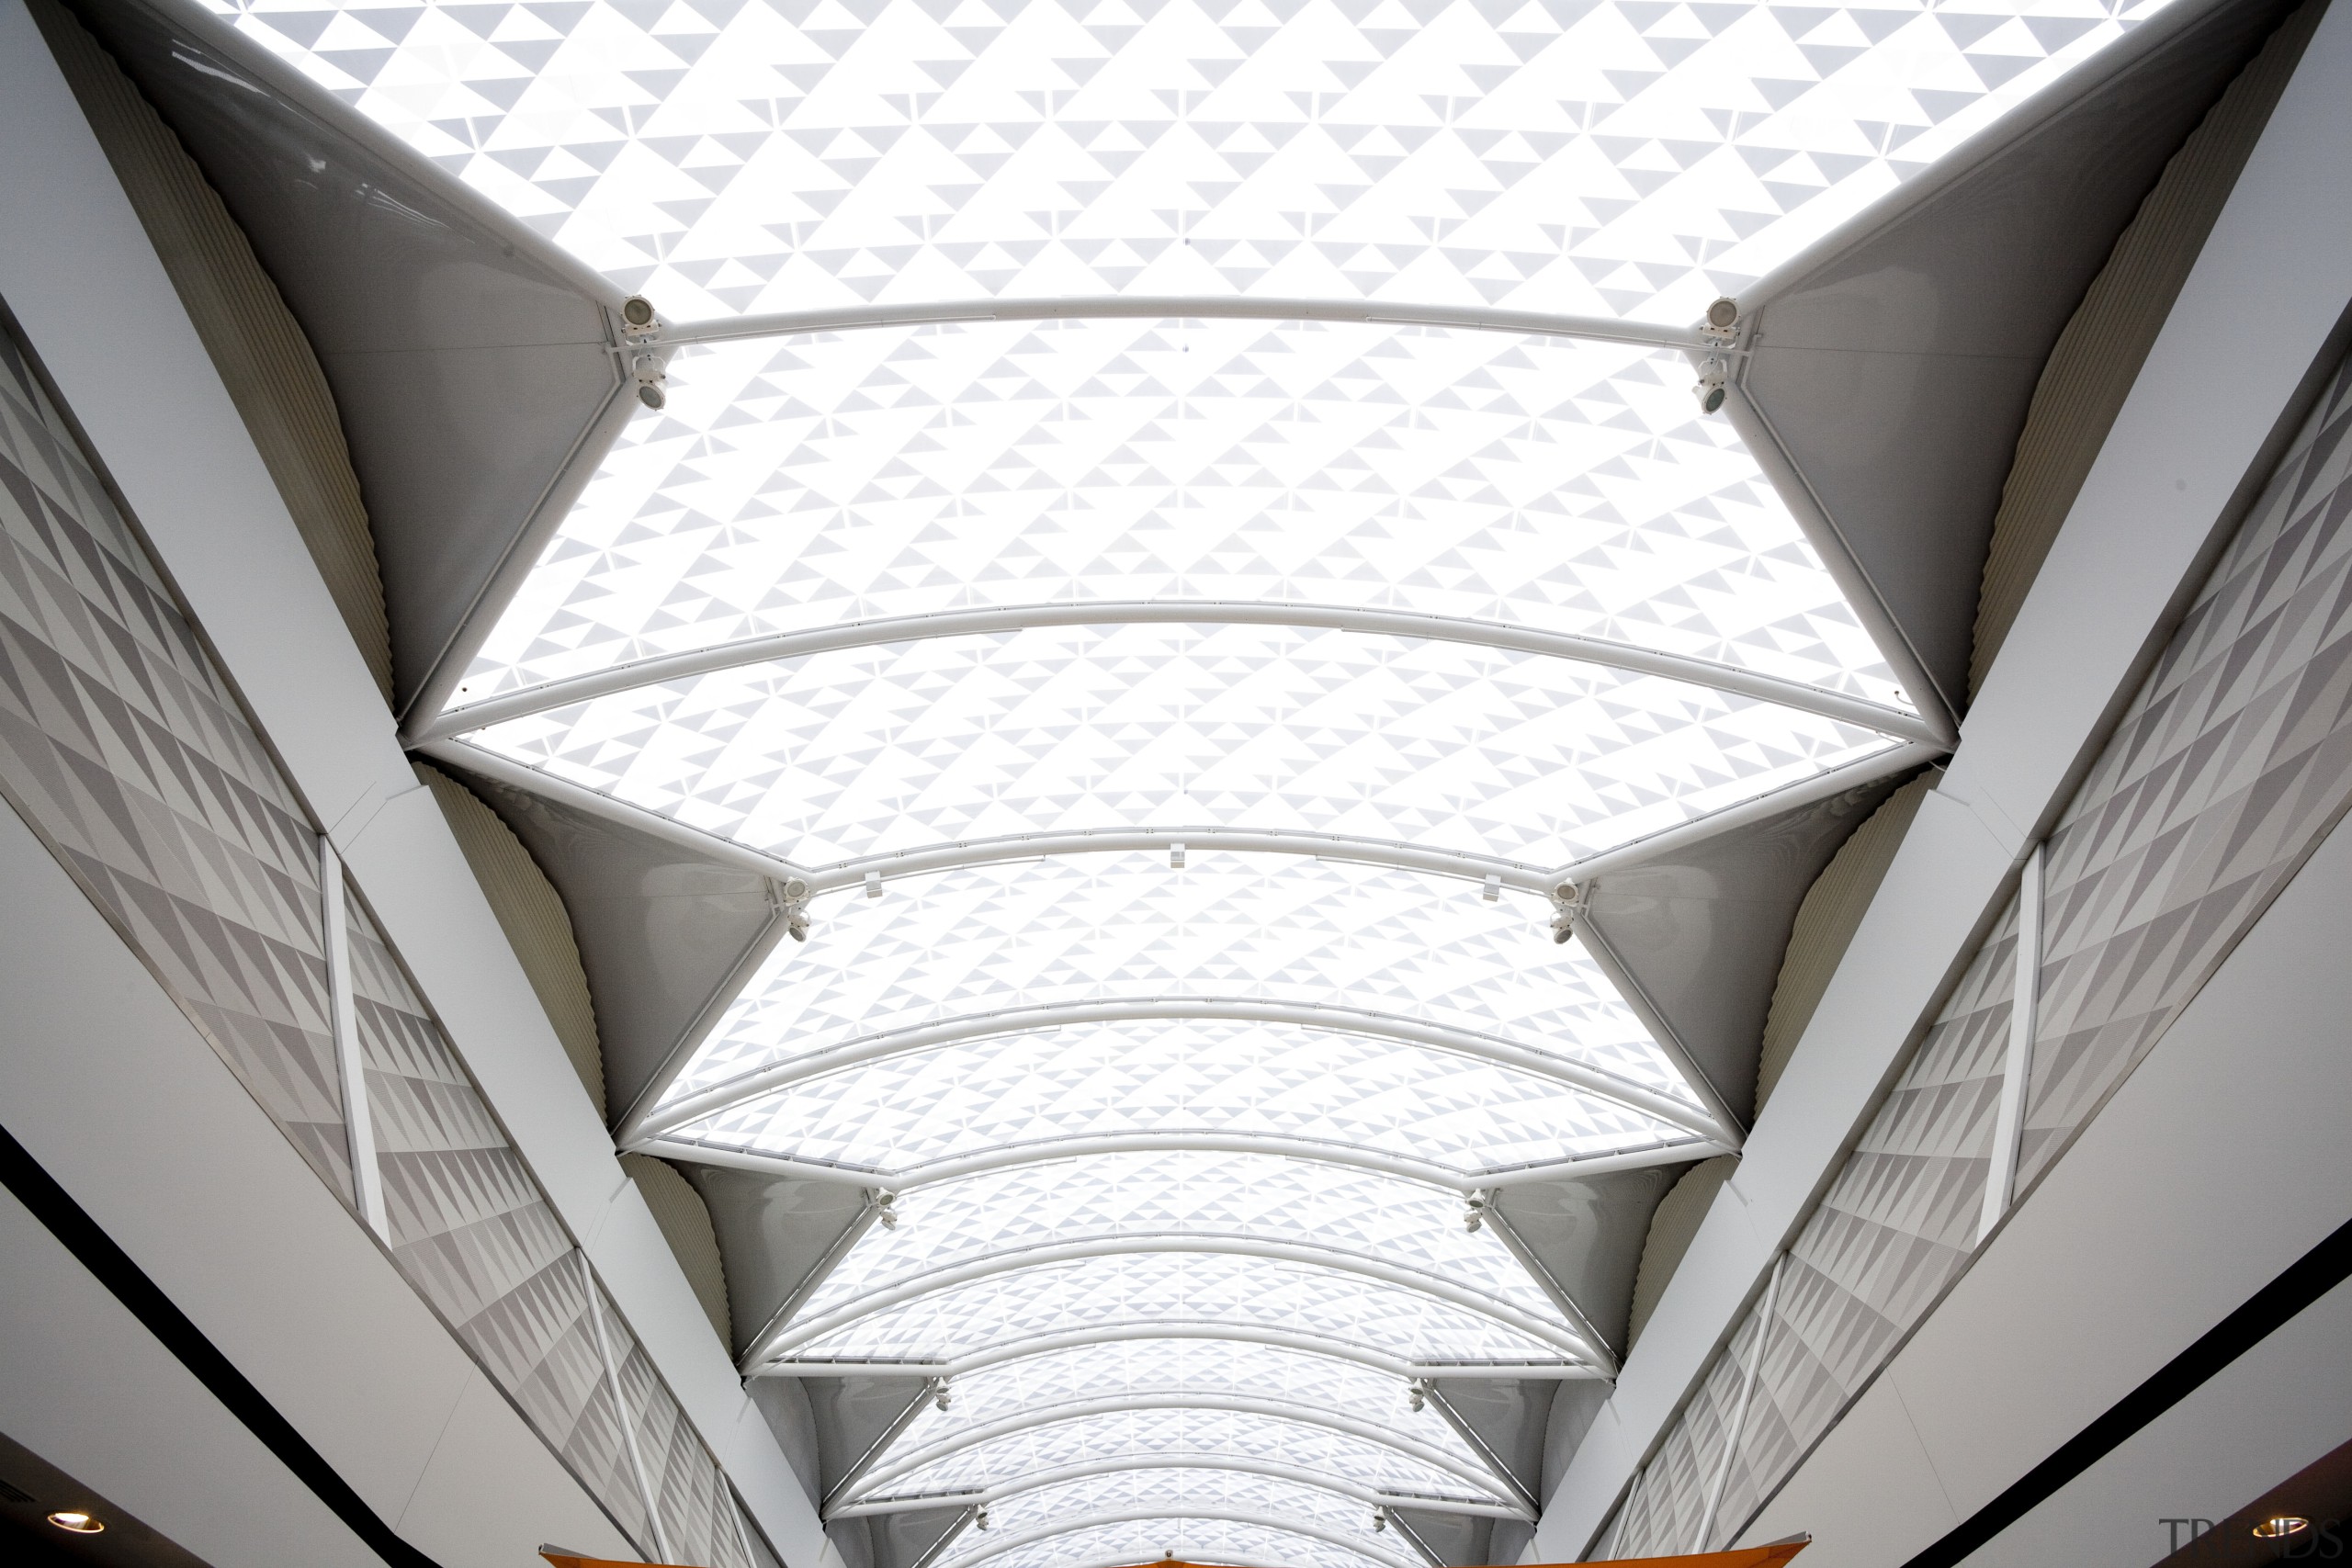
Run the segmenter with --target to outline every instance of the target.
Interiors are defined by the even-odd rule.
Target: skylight
[[[1111,1568],[1168,1557],[1267,1568],[1423,1568],[1388,1506],[1526,1521],[1535,1500],[1453,1421],[1428,1378],[1611,1376],[1612,1348],[1487,1203],[1493,1190],[1736,1148],[1737,1116],[1581,918],[1590,872],[1914,763],[1937,736],[1753,455],[1690,396],[1690,325],[2158,8],[2104,0],[1901,0],[1875,8],[1596,0],[561,0],[515,5],[260,0],[221,8],[368,115],[662,312],[668,399],[625,433],[425,737],[447,757],[763,870],[806,925],[618,1120],[625,1147],[872,1190],[864,1219],[739,1350],[750,1376],[899,1375],[930,1393],[826,1504],[831,1519],[956,1508],[930,1568]]]

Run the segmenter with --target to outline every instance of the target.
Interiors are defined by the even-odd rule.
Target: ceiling
[[[1618,1362],[1647,1215],[1682,1166],[1739,1147],[1754,1102],[1757,1042],[1797,900],[1854,825],[1951,738],[1955,626],[2040,358],[2156,170],[2262,30],[2250,7],[2031,0],[1930,9],[1566,0],[561,0],[516,5],[263,0],[94,24],[182,130],[321,346],[377,521],[409,740],[473,780],[561,887],[594,990],[619,1145],[690,1167],[725,1251],[742,1370],[806,1464],[852,1568],[1094,1568],[1160,1559],[1283,1568],[1407,1568],[1508,1559]],[[1840,470],[1833,418],[1868,352],[1995,367],[1974,380],[1913,375],[1904,409],[1938,430],[1932,490],[1977,487],[1903,537],[1917,495]],[[1954,231],[1996,253],[2040,243],[1967,193],[2073,182],[2099,198],[2041,271],[1980,288],[1917,260]],[[1939,331],[1838,348],[1818,299],[1908,276]],[[440,292],[382,287],[389,356],[348,323],[410,214]],[[433,304],[493,276],[530,330]],[[369,229],[273,191],[368,192]],[[1737,394],[1711,414],[1690,383],[1713,355]],[[255,89],[241,99],[181,68],[197,59]],[[1738,319],[1711,338],[1695,324],[1724,295]],[[2101,92],[2116,114],[2050,114]]]

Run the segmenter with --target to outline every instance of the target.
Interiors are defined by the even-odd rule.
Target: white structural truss
[[[771,884],[779,943],[746,963],[619,1123],[624,1148],[888,1193],[752,1335],[747,1372],[935,1379],[828,1500],[841,1522],[925,1506],[969,1510],[922,1568],[1093,1568],[1168,1557],[1269,1568],[1426,1568],[1422,1539],[1387,1506],[1525,1521],[1533,1479],[1505,1472],[1427,1380],[1613,1376],[1596,1319],[1487,1201],[1503,1189],[1736,1152],[1741,1122],[1581,913],[1596,884],[1932,761],[1953,730],[1912,654],[1757,410],[1701,412],[1692,361],[1741,350],[1702,319],[2159,7],[2069,0],[1849,10],[1731,4],[1125,6],[1118,0],[479,6],[432,0],[207,0],[379,124],[659,310],[663,403],[629,419],[528,575],[473,612],[474,657],[409,714],[411,743],[453,766]]]

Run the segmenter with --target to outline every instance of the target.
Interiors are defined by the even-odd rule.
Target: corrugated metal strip
[[[559,895],[522,843],[490,808],[459,782],[428,765],[417,764],[416,773],[431,789],[553,1027],[601,1118],[606,1111],[600,1040],[592,999],[569,917]]]
[[[1687,1171],[1666,1194],[1654,1213],[1637,1269],[1625,1349],[1629,1354],[1691,1242],[1716,1193],[1736,1167],[1736,1156],[1726,1155],[1701,1162]]]
[[[1776,985],[1762,1038],[1754,1111],[1759,1116],[1835,972],[1935,775],[1930,773],[1909,783],[1889,798],[1856,829],[1817,877],[1800,907]]]
[[[308,547],[352,637],[389,702],[391,661],[386,610],[369,524],[331,392],[311,346],[241,230],[175,135],[94,38],[55,0],[31,0],[32,12],[137,213]]]
[[[2324,8],[2324,0],[2309,0],[2288,19],[2233,82],[2167,164],[2055,344],[2036,388],[1996,519],[1981,590],[1970,672],[1971,696],[1980,687],[2208,235]]]
[[[707,1205],[691,1183],[666,1162],[646,1156],[624,1155],[619,1158],[650,1210],[720,1340],[733,1351],[733,1337],[723,1262]]]

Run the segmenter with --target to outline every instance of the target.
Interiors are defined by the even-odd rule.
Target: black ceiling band
[[[364,1543],[392,1568],[442,1568],[437,1562],[401,1538],[50,1174],[4,1127],[0,1127],[0,1182],[266,1448]]]
[[[2338,1228],[2184,1350],[1967,1519],[1908,1561],[1904,1568],[1953,1568],[2352,1275],[2352,1221]]]

